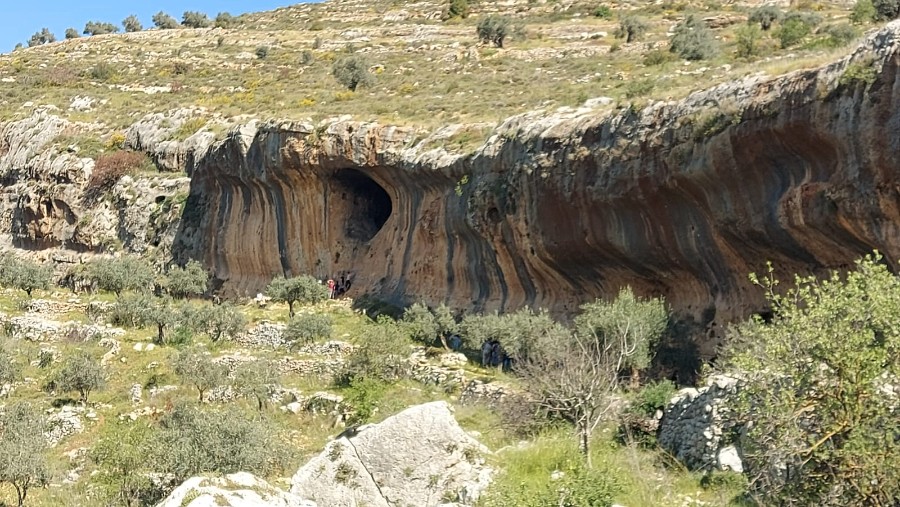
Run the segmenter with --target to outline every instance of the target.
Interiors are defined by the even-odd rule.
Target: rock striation
[[[894,161],[900,147],[893,133],[900,122],[897,70],[900,65],[900,24],[893,23],[866,38],[855,52],[829,65],[774,78],[758,75],[695,93],[682,100],[602,111],[589,108],[531,112],[505,120],[482,146],[472,153],[453,153],[438,146],[462,127],[451,126],[423,139],[416,129],[337,119],[317,125],[303,122],[254,122],[233,131],[190,165],[191,189],[174,248],[177,257],[203,259],[226,292],[252,296],[275,274],[352,275],[351,295],[371,292],[393,303],[419,299],[484,310],[536,305],[566,314],[593,297],[614,295],[626,283],[640,293],[664,295],[678,313],[705,325],[763,311],[763,296],[746,277],[772,260],[782,274],[840,268],[873,248],[883,251],[888,259],[900,258],[900,210]],[[850,67],[875,69],[872,82],[844,77]]]
[[[338,507],[364,504],[374,507],[434,505],[452,501],[465,505],[473,503],[490,482],[492,470],[484,465],[484,457],[489,451],[458,426],[447,402],[435,402],[412,407],[380,423],[349,430],[327,445],[324,451],[301,468],[292,479],[291,493],[315,501],[318,505]]]

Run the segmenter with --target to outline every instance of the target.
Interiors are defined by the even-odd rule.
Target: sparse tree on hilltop
[[[105,384],[105,373],[99,361],[86,351],[79,350],[65,360],[60,368],[52,376],[47,386],[48,390],[55,390],[65,392],[75,391],[79,393],[81,403],[87,404],[90,393],[102,388]]]
[[[180,25],[176,19],[170,15],[162,11],[160,11],[152,17],[152,21],[157,28],[162,29],[176,29],[180,27]]]
[[[143,30],[143,26],[139,20],[135,15],[131,15],[123,20],[122,24],[126,32],[138,32]]]
[[[228,12],[219,12],[214,21],[214,26],[218,28],[229,28],[237,23],[237,19]]]
[[[54,42],[56,41],[55,35],[46,28],[42,28],[42,30],[32,35],[28,42],[28,46],[31,47],[37,46]]]
[[[191,28],[207,28],[212,26],[212,22],[205,13],[194,11],[187,11],[183,13],[182,25]]]
[[[636,16],[625,16],[621,21],[614,33],[615,38],[624,38],[627,44],[639,39],[645,34],[648,28],[647,24],[643,19]]]
[[[334,62],[332,69],[332,73],[336,80],[351,91],[355,91],[359,86],[370,87],[375,84],[375,77],[369,70],[370,65],[367,59],[361,55],[350,55],[341,58]]]
[[[91,35],[100,35],[104,34],[117,33],[119,30],[117,26],[111,23],[90,21],[86,24],[82,34]]]
[[[65,39],[69,40],[70,39],[75,39],[80,38],[80,35],[77,29],[71,27],[66,29],[65,34]]]
[[[46,454],[47,444],[44,434],[46,422],[40,410],[26,401],[6,406],[0,418],[0,482],[5,482],[13,486],[16,491],[18,506],[22,507],[31,488],[46,486],[50,480],[50,468]]]
[[[314,304],[326,300],[329,296],[329,292],[328,288],[320,283],[314,278],[307,275],[302,275],[297,277],[286,279],[283,277],[278,277],[272,280],[265,292],[274,302],[286,302],[289,306],[289,316],[294,317],[294,304],[298,302]]]

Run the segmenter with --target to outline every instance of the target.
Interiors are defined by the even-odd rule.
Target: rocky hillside
[[[350,296],[370,294],[396,305],[420,299],[475,310],[509,310],[530,304],[568,315],[581,303],[631,284],[639,293],[665,296],[679,315],[715,335],[716,324],[763,310],[762,296],[745,277],[772,259],[788,274],[839,267],[875,247],[896,258],[891,129],[898,26],[888,24],[855,43],[847,5],[815,4],[796,11],[808,28],[797,40],[785,40],[785,26],[757,32],[748,54],[741,46],[753,5],[663,5],[641,12],[629,4],[536,3],[472,4],[469,18],[442,20],[445,3],[395,4],[328,2],[247,16],[228,28],[159,30],[76,39],[19,50],[0,58],[0,87],[9,121],[2,126],[0,168],[4,183],[0,227],[10,245],[65,262],[77,262],[82,254],[130,251],[152,256],[162,264],[198,258],[215,275],[214,288],[225,296],[254,295],[276,274],[348,275],[354,281]],[[667,51],[680,25],[694,19],[710,32],[713,51],[699,60]],[[376,81],[353,92],[342,88],[331,75],[332,63],[349,54],[365,57]],[[498,9],[521,27],[501,48],[477,41],[475,24]],[[621,18],[643,14],[645,27],[632,43],[614,36]],[[117,152],[138,156],[111,174]]]

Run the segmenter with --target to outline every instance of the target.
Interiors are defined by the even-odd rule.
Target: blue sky
[[[35,0],[4,2],[2,15],[0,15],[0,52],[9,52],[19,42],[26,43],[30,36],[45,27],[49,29],[61,40],[67,27],[75,27],[81,34],[87,21],[111,22],[121,27],[121,21],[131,14],[138,16],[145,28],[152,26],[151,17],[162,9],[180,21],[185,10],[206,12],[213,19],[218,12],[227,11],[234,15],[243,13],[267,10],[299,3],[299,0],[157,0],[150,1],[114,0],[79,1],[75,0],[53,0],[33,1]]]

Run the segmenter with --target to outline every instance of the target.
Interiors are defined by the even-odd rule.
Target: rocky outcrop
[[[317,507],[314,503],[302,500],[294,496],[279,490],[263,480],[248,473],[235,473],[220,478],[196,477],[189,479],[173,491],[166,499],[156,507]]]
[[[693,94],[683,100],[601,112],[585,108],[529,113],[506,120],[477,152],[462,155],[434,147],[458,133],[452,126],[422,140],[417,130],[340,119],[326,123],[270,122],[234,130],[192,168],[192,186],[176,246],[177,255],[201,259],[212,268],[226,292],[253,295],[275,274],[353,275],[351,295],[370,292],[394,302],[422,299],[476,309],[509,309],[525,305],[543,306],[560,313],[571,312],[583,301],[613,294],[626,283],[640,293],[664,295],[677,312],[703,323],[727,320],[763,309],[763,295],[747,281],[747,273],[762,269],[772,259],[782,274],[840,267],[876,247],[890,259],[900,258],[900,210],[894,165],[899,146],[893,133],[900,120],[897,86],[899,24],[894,23],[866,39],[855,53],[827,66],[774,78],[758,75]],[[874,69],[872,82],[843,78],[849,67]]]
[[[365,504],[374,507],[387,507],[397,505],[432,505],[453,501],[466,505],[473,503],[490,482],[491,470],[484,465],[483,456],[489,451],[460,428],[453,417],[449,406],[444,402],[434,402],[410,408],[375,425],[369,425],[348,431],[327,445],[324,451],[301,468],[293,477],[291,491],[295,495],[315,501],[318,505],[339,507]]]

